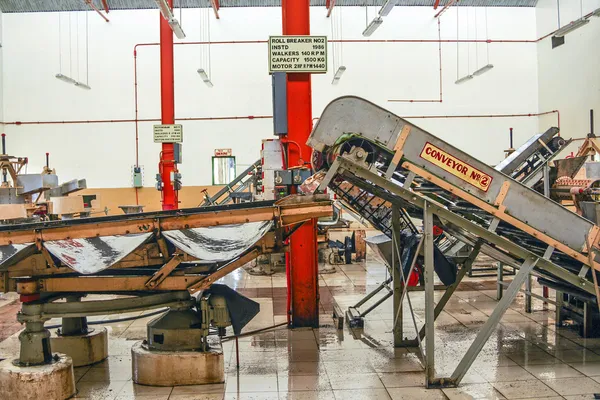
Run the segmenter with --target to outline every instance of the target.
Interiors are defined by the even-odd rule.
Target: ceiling
[[[75,11],[86,11],[90,9],[83,0],[0,0],[0,11],[7,13],[32,12]],[[538,0],[461,0],[457,5],[464,6],[524,7],[535,7]],[[155,0],[108,0],[109,10],[148,9],[157,8]],[[220,7],[272,7],[281,5],[281,0],[220,0]],[[385,0],[337,0],[335,4],[339,6],[381,6]],[[174,0],[176,7],[190,8],[209,7],[209,0]],[[428,6],[433,7],[435,0],[397,0],[397,4],[401,6]],[[312,6],[325,6],[326,0],[310,0]],[[99,9],[103,9],[101,0],[92,0]],[[440,4],[444,5],[448,0],[441,0]]]

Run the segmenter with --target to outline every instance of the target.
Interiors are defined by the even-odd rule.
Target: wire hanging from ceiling
[[[204,83],[209,87],[214,87],[211,78],[211,64],[212,66],[210,39],[211,41],[210,30],[210,12],[208,8],[199,8],[199,22],[200,42],[206,42],[207,44],[200,46],[200,67],[197,71]]]
[[[334,76],[332,80],[331,84],[337,84],[341,78],[346,69],[343,63],[343,43],[338,42],[331,43]],[[343,37],[343,21],[342,8],[338,7],[333,12],[330,19],[331,27],[332,40],[341,40]]]
[[[85,66],[86,82],[81,82],[80,40],[79,13],[73,13],[68,13],[68,48],[69,76],[63,74],[63,67],[62,44],[63,40],[62,17],[61,13],[58,13],[58,41],[59,63],[59,73],[54,76],[64,82],[72,84],[83,89],[92,89],[89,85],[89,31],[88,14],[86,11],[85,16]],[[72,20],[73,14],[75,17],[75,58],[77,79],[73,78],[73,25]]]

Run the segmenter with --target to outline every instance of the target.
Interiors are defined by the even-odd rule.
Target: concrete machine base
[[[212,348],[207,352],[185,351],[164,351],[152,350],[143,342],[136,342],[132,348],[132,363],[133,381],[138,384],[154,386],[173,386],[207,384],[224,383],[224,358],[222,350]]]
[[[14,365],[12,360],[7,359],[0,362],[0,384],[1,392],[0,397],[6,399],[20,399],[27,400],[52,399],[63,400],[71,397],[76,393],[73,365],[71,358],[63,354],[55,354],[55,359],[53,363],[36,366],[24,367]]]
[[[108,337],[106,328],[102,327],[91,331],[86,334],[70,336],[57,336],[53,335],[51,338],[51,347],[53,351],[69,355],[72,359],[74,367],[78,367],[90,365],[102,361],[108,357]]]

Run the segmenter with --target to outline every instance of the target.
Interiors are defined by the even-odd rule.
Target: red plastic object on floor
[[[407,285],[410,286],[417,286],[419,282],[419,273],[418,269],[414,268],[412,272],[408,279]]]

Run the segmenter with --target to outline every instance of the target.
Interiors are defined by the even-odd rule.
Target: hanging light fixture
[[[154,0],[158,6],[163,17],[167,20],[169,25],[178,39],[184,39],[186,36],[183,30],[179,21],[174,17],[173,13],[166,0]]]
[[[210,79],[208,75],[204,69],[201,68],[197,70],[197,71],[204,83],[209,87],[213,87],[213,84]]]
[[[376,17],[376,18],[371,21],[371,22],[362,33],[363,36],[368,37],[372,35],[379,27],[382,24],[383,20],[381,17]]]
[[[585,25],[590,22],[589,19],[582,17],[568,24],[557,30],[554,34],[555,37],[563,37],[567,34]]]
[[[488,35],[487,14],[487,7],[485,10],[485,15],[486,37],[486,46],[487,60],[487,64],[480,68],[474,71],[472,75],[479,76],[490,70],[494,68],[494,65],[489,62],[489,39]],[[475,39],[478,40],[477,29],[477,9],[475,9]],[[476,65],[479,65],[478,48],[478,43],[476,43]]]
[[[396,4],[396,0],[387,0],[379,11],[379,15],[382,16],[386,16],[389,14]]]
[[[209,73],[211,69],[210,44],[200,46],[200,62],[201,68],[197,69],[197,72],[207,87],[211,88],[214,86],[210,78]],[[208,10],[200,8],[199,10],[200,14],[199,18],[200,24],[200,41],[210,43],[210,16]]]

